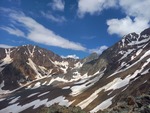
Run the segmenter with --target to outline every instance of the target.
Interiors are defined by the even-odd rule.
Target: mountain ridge
[[[36,51],[36,53],[40,53],[39,51],[33,50],[34,46],[29,48],[30,50],[27,49],[28,56],[20,57],[18,58],[25,60],[20,66],[21,60],[18,65],[18,60],[14,65],[13,63],[15,58],[17,59],[18,57],[14,57],[14,59],[11,59],[10,55],[18,55],[17,52],[12,54],[10,49],[0,49],[0,51],[3,51],[7,56],[1,55],[0,56],[4,58],[1,60],[0,67],[1,71],[0,76],[1,91],[4,94],[1,94],[0,106],[0,113],[6,112],[10,112],[14,113],[17,111],[10,107],[16,106],[18,112],[34,112],[44,106],[48,107],[56,103],[60,105],[71,106],[79,106],[87,112],[94,113],[115,106],[117,102],[121,101],[129,96],[138,96],[147,93],[150,89],[150,48],[150,27],[139,34],[133,33],[126,35],[117,43],[106,50],[99,56],[89,57],[89,60],[73,60],[63,59],[56,55],[51,55],[45,54],[48,63],[46,66],[42,59],[43,55],[42,52],[42,57],[34,58],[34,53],[31,51]],[[18,77],[16,73],[20,76],[23,72],[28,70],[31,73],[34,78],[21,85],[17,84],[14,85],[20,85],[16,87],[10,88],[13,84],[8,85],[6,82],[13,82],[6,76],[10,75],[11,76]],[[16,79],[12,78],[12,80],[18,82],[19,78]],[[39,73],[43,77],[36,78]],[[12,90],[4,93],[3,89],[8,90]],[[16,72],[14,71],[16,66],[17,67]],[[23,66],[27,66],[27,67],[22,69]],[[46,67],[51,65],[51,68]],[[14,66],[12,69],[12,64]],[[24,51],[22,54],[24,55]],[[20,69],[19,72],[17,70]],[[52,69],[52,71],[48,70]]]

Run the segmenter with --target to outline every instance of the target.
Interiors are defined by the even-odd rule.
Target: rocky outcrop
[[[148,94],[143,94],[139,96],[136,97],[130,96],[124,99],[124,101],[118,102],[117,101],[117,105],[110,109],[107,109],[103,111],[99,111],[98,113],[150,113],[150,93]]]

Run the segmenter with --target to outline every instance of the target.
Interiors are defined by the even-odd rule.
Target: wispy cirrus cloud
[[[13,46],[4,44],[0,44],[0,48],[11,48],[15,46]]]
[[[12,11],[10,9],[6,9],[2,11],[7,11],[8,15],[8,16],[12,22],[13,20],[14,22],[10,24],[13,24],[16,28],[15,30],[17,29],[18,31],[17,25],[15,26],[15,22],[21,26],[22,28],[27,30],[28,31],[24,37],[25,38],[26,38],[34,42],[35,42],[46,45],[59,47],[62,48],[75,50],[84,51],[86,50],[86,48],[80,44],[81,43],[71,41],[63,37],[58,35],[59,34],[56,34],[51,30],[45,27],[32,18],[27,16],[22,12]],[[13,31],[13,30],[7,27],[8,26],[3,26],[4,29],[4,27]],[[10,31],[5,29],[9,34],[10,32]],[[18,36],[17,34],[13,33],[14,35]]]
[[[6,31],[10,34],[11,34],[15,35],[19,37],[25,37],[25,36],[24,32],[19,29],[10,27],[3,26],[1,27],[0,28],[1,29]]]
[[[41,11],[41,13],[43,16],[44,17],[51,20],[52,21],[59,23],[65,22],[66,20],[67,19],[63,16],[57,16],[59,15],[55,16],[50,12],[46,12],[46,13],[43,11]]]
[[[82,18],[82,16],[83,18],[85,14],[88,13],[92,15],[97,13],[101,13],[103,10],[111,7],[115,7],[116,6],[116,2],[118,1],[114,0],[79,0],[78,5],[78,16]]]
[[[51,6],[53,10],[64,11],[65,3],[65,1],[63,0],[52,0],[52,2],[48,3],[48,6]]]

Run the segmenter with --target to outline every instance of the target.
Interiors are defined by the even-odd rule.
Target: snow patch
[[[14,103],[18,100],[19,100],[20,96],[17,97],[9,102],[9,104],[13,104]]]
[[[92,110],[91,109],[90,113],[94,113],[100,111],[98,110],[103,110],[108,108],[112,103],[112,99],[114,98],[114,96],[104,101],[97,106]]]
[[[42,83],[38,82],[30,89],[35,89],[40,87],[42,85],[40,84]]]
[[[9,106],[8,106],[5,108],[0,110],[0,113],[10,113],[8,112],[14,113],[18,113],[33,106],[33,109],[35,109],[43,105],[46,105],[48,107],[54,104],[54,103],[58,103],[59,105],[63,105],[68,106],[72,104],[72,102],[68,102],[70,101],[64,98],[66,97],[60,96],[56,98],[49,101],[48,100],[48,99],[41,100],[39,99],[33,101],[24,105],[19,105],[19,103],[13,104]]]
[[[37,75],[36,77],[37,79],[42,78],[42,76],[38,71],[36,67],[36,63],[35,65],[34,63],[29,57],[28,60],[29,62],[26,63],[34,70]]]
[[[51,92],[49,91],[43,93],[39,95],[37,96],[40,97],[49,93]]]
[[[35,93],[34,93],[28,96],[27,98],[29,98],[38,94],[39,92]]]

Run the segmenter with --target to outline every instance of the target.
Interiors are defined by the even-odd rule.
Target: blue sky
[[[78,57],[83,58],[94,52],[101,54],[102,51],[111,46],[118,41],[125,35],[132,32],[136,32],[139,33],[146,28],[150,27],[150,17],[149,12],[150,0],[114,0],[1,0],[0,3],[0,47],[8,47],[24,45],[28,44],[37,45],[41,47],[46,48],[60,55],[65,57],[69,55],[69,57]]]

